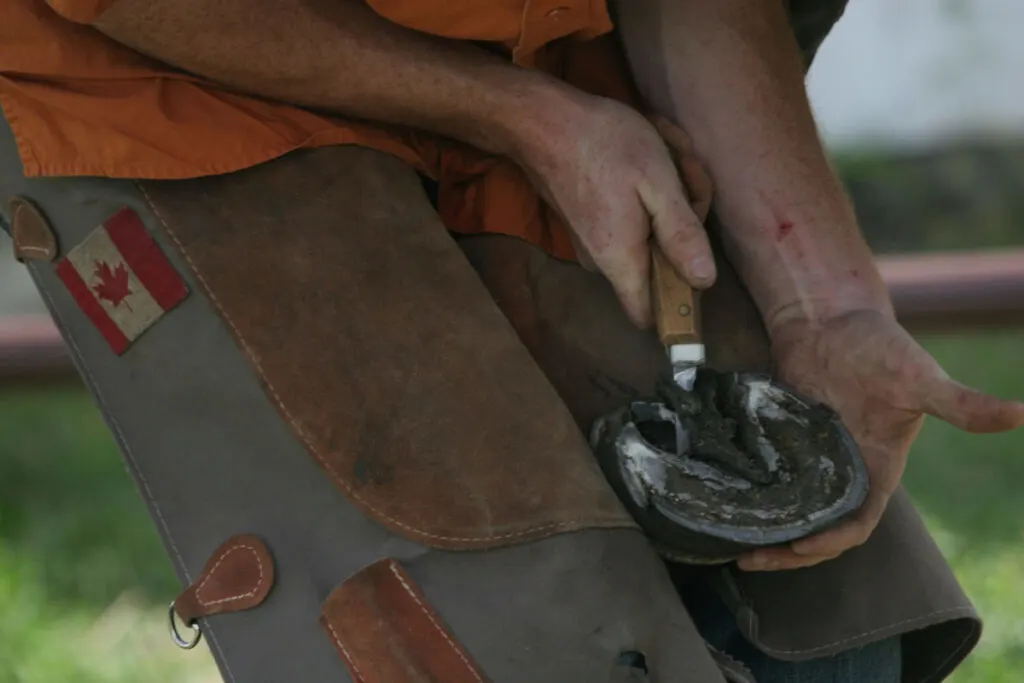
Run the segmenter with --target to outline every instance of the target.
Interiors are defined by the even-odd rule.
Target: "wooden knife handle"
[[[654,315],[660,340],[664,346],[701,343],[699,324],[698,295],[682,277],[677,273],[661,250],[656,245],[652,245],[652,291]]]

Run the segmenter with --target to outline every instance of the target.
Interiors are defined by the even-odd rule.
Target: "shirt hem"
[[[180,180],[222,175],[248,169],[300,150],[329,146],[354,145],[388,154],[398,159],[420,173],[427,173],[427,165],[413,153],[403,149],[400,144],[367,144],[355,139],[342,139],[320,144],[317,139],[325,135],[325,131],[314,133],[301,142],[291,142],[278,146],[266,148],[237,159],[201,165],[189,164],[187,168],[183,167],[160,169],[153,163],[132,164],[119,161],[112,165],[103,163],[78,161],[57,163],[41,161],[35,149],[26,137],[21,134],[21,114],[15,99],[0,91],[0,110],[13,136],[26,178],[65,177],[101,177],[115,179],[154,180]]]

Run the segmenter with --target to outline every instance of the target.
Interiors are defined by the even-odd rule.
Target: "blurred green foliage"
[[[903,153],[870,151],[837,153],[834,162],[854,202],[865,237],[877,253],[931,251],[1024,246],[1024,141],[992,141],[958,142],[936,150]]]
[[[171,645],[164,625],[166,606],[180,588],[148,514],[95,407],[83,390],[42,391],[0,392],[0,683],[213,683],[220,680],[208,652],[183,653]]]
[[[1020,683],[1024,674],[1024,498],[1020,493],[1024,475],[1024,428],[1005,434],[971,435],[931,418],[913,448],[904,483],[947,558],[986,622],[980,646],[951,679],[954,683]],[[1005,397],[1024,397],[1024,365],[1021,361],[1024,344],[1024,329],[1010,332],[955,335],[922,339],[926,347],[953,377],[980,389]]]

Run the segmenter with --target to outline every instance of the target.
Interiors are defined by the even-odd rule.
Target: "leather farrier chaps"
[[[605,280],[510,237],[474,237],[455,242],[440,223],[413,172],[384,154],[349,146],[296,153],[248,171],[197,180],[148,182],[87,178],[25,179],[10,131],[0,125],[0,214],[135,478],[184,587],[175,611],[202,630],[227,681],[332,681],[493,681],[500,683],[622,680],[622,653],[644,652],[649,681],[680,683],[746,680],[742,671],[719,664],[701,640],[672,583],[683,572],[661,560],[620,505],[595,464],[582,432],[598,416],[651,387],[666,361],[657,339],[627,322]],[[746,575],[726,566],[709,571],[747,639],[774,657],[800,661],[903,633],[905,681],[938,681],[964,657],[978,638],[978,618],[903,492],[899,492],[870,542],[832,562],[797,572]],[[706,338],[716,367],[767,361],[765,337],[748,298],[723,263],[723,277],[706,299]]]

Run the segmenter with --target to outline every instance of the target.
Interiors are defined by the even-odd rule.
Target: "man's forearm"
[[[689,133],[715,184],[715,207],[722,224],[729,253],[772,329],[794,318],[823,319],[856,308],[889,308],[887,293],[858,228],[851,205],[822,148],[804,88],[802,61],[781,0],[715,0],[618,0],[616,18],[638,87],[651,107],[681,124]]]
[[[250,0],[119,0],[96,21],[96,27],[117,41],[174,66],[249,93],[373,121],[407,125],[449,136],[495,153],[509,153],[510,138],[529,134],[528,125],[546,125],[537,118],[538,100],[572,98],[575,93],[543,74],[518,68],[471,45],[420,34],[386,21],[358,0],[278,0],[258,3],[258,11]]]

